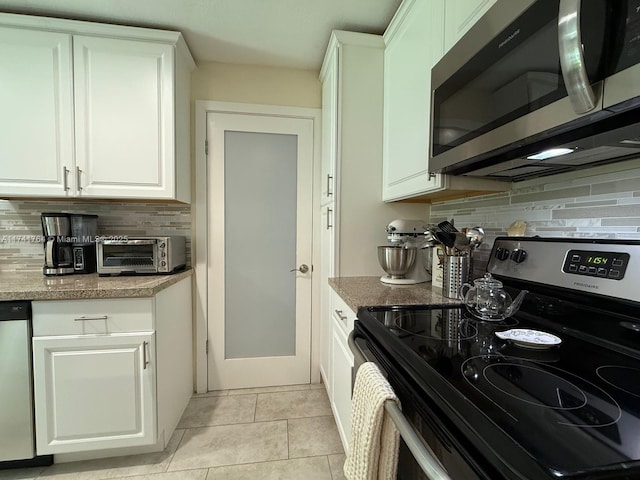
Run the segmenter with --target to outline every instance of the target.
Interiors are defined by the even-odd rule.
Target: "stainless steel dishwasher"
[[[29,301],[2,301],[0,305],[0,426],[0,469],[4,468],[21,467],[51,464],[51,456],[36,457],[34,442],[34,428],[31,347],[31,305]]]

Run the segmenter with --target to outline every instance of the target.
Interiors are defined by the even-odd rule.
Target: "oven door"
[[[141,273],[154,273],[158,271],[158,243],[156,239],[129,239],[127,240],[103,240],[98,243],[98,273],[124,273],[128,272]]]
[[[356,327],[349,337],[349,345],[354,354],[353,381],[360,364],[369,361],[374,362],[386,377],[399,399],[402,410],[388,411],[399,430],[401,436],[397,480],[450,480],[454,479],[475,480],[498,480],[498,477],[485,474],[474,462],[470,462],[456,448],[445,425],[438,417],[419,397],[392,364],[371,341],[366,338],[366,334]]]

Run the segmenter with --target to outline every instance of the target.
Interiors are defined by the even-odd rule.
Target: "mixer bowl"
[[[413,247],[405,248],[407,247],[396,245],[391,245],[387,246],[378,246],[378,258],[380,265],[384,270],[392,279],[403,278],[411,268],[416,258],[417,248]]]

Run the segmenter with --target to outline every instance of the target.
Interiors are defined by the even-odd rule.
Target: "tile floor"
[[[152,480],[331,480],[344,479],[342,468],[345,456],[323,384],[315,384],[212,392],[193,396],[167,448],[164,452],[53,465],[43,468],[16,470],[0,470],[0,480],[36,479],[45,480],[99,480],[103,479]]]

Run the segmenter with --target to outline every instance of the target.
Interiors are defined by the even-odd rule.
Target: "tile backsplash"
[[[525,236],[601,238],[640,240],[640,160],[633,160],[628,162],[523,182],[515,183],[511,191],[487,196],[433,203],[430,210],[430,223],[454,219],[457,228],[479,225],[484,228],[486,236],[474,259],[474,277],[481,276],[485,269],[495,236],[506,235],[507,228],[516,220],[524,220],[527,226]]]
[[[40,218],[41,212],[60,212],[82,214],[98,214],[98,235],[182,235],[187,237],[187,263],[191,264],[191,209],[190,205],[168,203],[108,202],[43,201],[37,200],[14,201],[0,200],[0,272],[29,271],[41,271],[44,261],[43,245],[41,239],[42,232]]]

